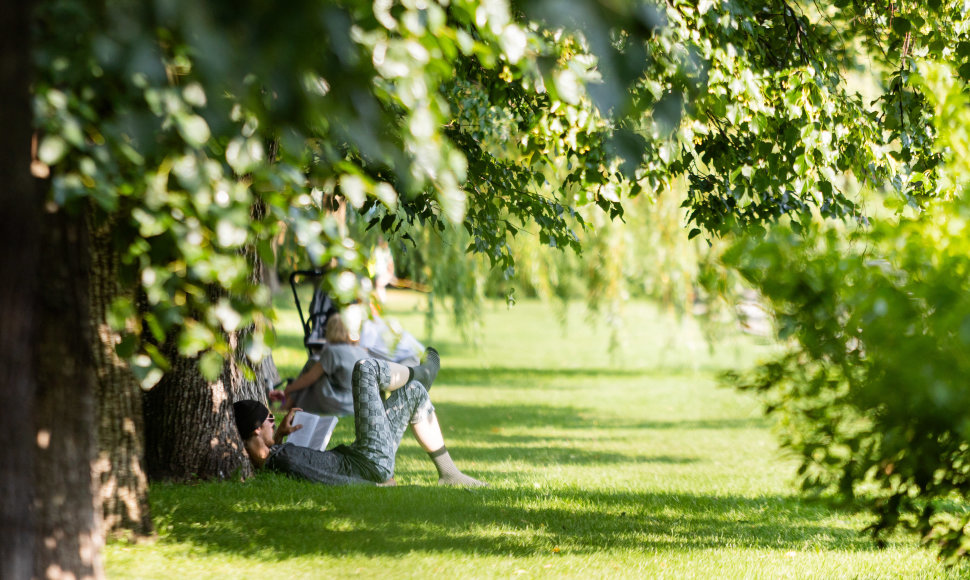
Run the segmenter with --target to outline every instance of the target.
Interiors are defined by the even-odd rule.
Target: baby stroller
[[[304,344],[310,357],[326,344],[325,333],[327,320],[339,311],[332,299],[322,289],[320,283],[325,273],[325,270],[299,270],[290,274],[289,279],[296,307],[299,314],[304,335]],[[299,286],[308,282],[313,284],[314,289],[308,312],[304,317],[298,290]]]
[[[289,277],[291,288],[304,333],[304,344],[309,357],[313,357],[326,343],[325,332],[327,320],[339,312],[336,304],[322,288],[321,284],[325,270],[300,270],[292,273]],[[371,312],[369,316],[362,316],[359,344],[375,357],[411,366],[419,364],[426,348],[413,335],[394,321],[387,322],[375,312]],[[297,287],[311,282],[314,288],[307,315],[303,312]]]

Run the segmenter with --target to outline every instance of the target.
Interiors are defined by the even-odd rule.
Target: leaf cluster
[[[966,226],[970,211],[965,197],[968,147],[966,86],[956,82],[950,68],[921,68],[922,88],[935,96],[935,116],[946,129],[938,145],[951,178],[948,200],[936,200],[921,214],[875,222],[869,230],[847,232],[815,226],[798,234],[778,228],[764,240],[748,239],[735,247],[728,258],[765,295],[776,312],[780,336],[792,342],[788,353],[735,383],[763,394],[769,411],[779,417],[784,428],[784,441],[801,459],[800,473],[807,488],[834,490],[849,497],[860,491],[877,519],[870,530],[880,539],[898,526],[915,531],[949,558],[964,557],[970,544],[966,500],[970,493],[970,420],[963,411],[970,402],[966,379],[970,370],[965,353],[970,340],[970,256]]]

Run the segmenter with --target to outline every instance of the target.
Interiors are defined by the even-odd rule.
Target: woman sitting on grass
[[[284,396],[284,410],[298,407],[310,413],[339,416],[349,415],[354,412],[351,384],[354,365],[359,361],[372,356],[356,342],[339,314],[334,314],[327,321],[325,331],[326,344],[319,353],[309,360],[300,376],[288,385],[283,392]]]
[[[283,438],[301,427],[292,423],[296,407],[290,410],[274,434],[275,418],[262,403],[248,399],[234,403],[235,420],[250,459],[256,469],[264,467],[294,476],[332,485],[361,483],[366,484],[395,485],[394,474],[395,457],[406,427],[410,424],[421,447],[427,452],[437,468],[440,485],[482,486],[486,484],[464,474],[455,466],[444,444],[442,433],[425,385],[430,386],[437,374],[440,363],[436,350],[429,349],[428,361],[413,368],[377,359],[366,359],[353,366],[352,387],[356,439],[349,446],[341,445],[325,452],[283,443]],[[381,391],[389,393],[386,400],[382,400]]]

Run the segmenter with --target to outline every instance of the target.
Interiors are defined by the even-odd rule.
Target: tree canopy
[[[65,205],[91,199],[102,213],[121,217],[114,226],[130,279],[144,289],[151,311],[139,316],[133,304],[116,303],[113,322],[138,321],[124,352],[149,386],[166,366],[151,341],[134,340],[140,333],[159,341],[173,328],[186,354],[203,353],[202,366],[211,377],[228,354],[219,334],[262,318],[269,301],[264,289],[250,283],[244,245],[268,259],[280,224],[286,224],[315,265],[338,260],[348,271],[361,271],[366,262],[329,213],[328,199],[342,198],[390,232],[419,223],[462,223],[472,238],[469,246],[511,276],[514,266],[509,241],[533,223],[543,244],[580,250],[576,230],[587,226],[577,208],[596,203],[612,218],[621,217],[624,196],[660,195],[676,176],[687,176],[690,235],[721,235],[737,224],[757,230],[784,217],[800,228],[814,216],[867,219],[853,192],[857,184],[894,190],[903,202],[920,206],[936,193],[932,114],[911,76],[916,59],[944,59],[967,51],[959,3],[894,3],[887,13],[856,1],[807,6],[786,2],[570,3],[520,2],[513,12],[504,2],[302,2],[282,10],[256,4],[131,2],[93,8],[68,0],[42,3],[38,14],[36,108],[41,135],[38,158],[50,167],[53,201]],[[849,84],[863,72],[879,96],[870,104]],[[354,290],[347,275],[330,285],[345,300]],[[258,331],[248,348],[255,359],[267,352]],[[207,286],[224,287],[229,295],[212,304]],[[77,24],[69,33],[57,24],[67,18]]]

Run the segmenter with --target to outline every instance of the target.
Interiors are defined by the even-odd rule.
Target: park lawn
[[[720,370],[748,366],[772,348],[745,336],[731,337],[711,353],[693,326],[660,313],[647,303],[629,306],[623,351],[609,354],[607,329],[586,324],[581,304],[570,308],[565,328],[553,308],[526,300],[510,309],[498,303],[487,306],[477,346],[465,343],[442,322],[431,342],[442,352],[443,368],[432,391],[449,448],[459,467],[492,485],[483,489],[438,488],[431,462],[412,439],[406,438],[398,455],[397,488],[329,488],[263,472],[246,482],[230,481],[190,485],[152,484],[150,496],[159,539],[149,544],[110,543],[105,554],[110,578],[257,578],[392,577],[717,578],[955,578],[970,576],[970,567],[949,571],[913,539],[901,536],[880,550],[860,531],[870,519],[863,513],[825,501],[800,498],[793,483],[795,464],[779,450],[755,399],[717,385]],[[283,376],[296,374],[305,360],[298,321],[289,295],[279,298],[281,345],[273,352]],[[426,339],[421,296],[393,292],[387,315]],[[352,420],[339,423],[334,442],[348,442],[352,436]]]

